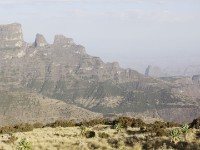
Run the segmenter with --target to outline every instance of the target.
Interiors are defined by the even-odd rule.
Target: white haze
[[[18,22],[22,24],[25,40],[28,42],[34,42],[35,34],[39,32],[44,35],[49,43],[53,43],[53,38],[55,34],[63,34],[74,39],[75,42],[84,45],[89,54],[101,57],[105,61],[118,61],[121,66],[133,68],[143,72],[144,70],[149,64],[163,67],[170,66],[173,68],[182,67],[189,65],[200,65],[200,1],[198,0],[49,0],[51,1],[43,0],[0,0],[0,24],[5,24],[14,22]]]

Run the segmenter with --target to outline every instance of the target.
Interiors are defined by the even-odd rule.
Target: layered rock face
[[[191,79],[177,78],[172,78],[158,79],[143,75],[134,70],[121,68],[117,62],[111,63],[105,63],[98,57],[91,56],[87,54],[84,47],[76,44],[73,40],[62,35],[56,35],[53,44],[48,44],[43,36],[37,33],[36,39],[33,45],[29,45],[13,50],[13,46],[4,51],[0,51],[0,91],[6,90],[12,93],[21,91],[31,93],[40,94],[51,99],[62,100],[64,103],[73,104],[88,110],[90,111],[101,113],[106,116],[108,114],[124,114],[133,112],[138,114],[146,112],[157,112],[159,118],[172,121],[189,121],[200,115],[199,106],[200,92],[200,88],[193,83]],[[8,108],[14,107],[13,102],[9,102],[1,93],[0,105],[4,106],[2,113],[0,110],[0,115],[7,114]],[[176,116],[175,109],[181,115],[183,112],[189,116],[183,119]],[[67,107],[58,107],[57,113],[62,111],[58,109],[67,109]],[[173,108],[173,116],[167,108]],[[50,111],[46,107],[42,107],[44,111]],[[153,113],[149,113],[149,117],[153,117]],[[20,106],[18,111],[22,114],[21,108]],[[31,107],[29,102],[26,107]],[[57,117],[58,119],[60,114],[56,113]],[[14,33],[19,32],[15,29]],[[23,109],[24,111],[28,111],[28,109]],[[16,107],[21,104],[17,103]],[[63,117],[62,113],[59,117]],[[37,118],[36,113],[34,118]],[[34,103],[33,107],[36,107]]]
[[[54,39],[54,45],[61,46],[68,46],[72,44],[73,43],[73,39],[69,38],[67,38],[63,35],[56,35]]]
[[[4,25],[0,25],[0,49],[13,48],[21,48],[23,45],[23,36],[21,26],[20,24],[14,23],[15,24]]]

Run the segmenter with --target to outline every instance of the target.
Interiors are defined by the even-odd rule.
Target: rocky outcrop
[[[49,44],[47,43],[46,40],[43,35],[39,34],[37,34],[35,39],[34,46],[37,47],[43,47],[47,45]]]
[[[15,24],[4,25],[0,25],[0,49],[15,48],[20,48],[22,47],[24,42],[23,40],[23,36],[21,26],[20,24],[14,23]]]
[[[72,44],[73,44],[73,39],[71,38],[67,38],[63,35],[55,35],[54,39],[54,43],[53,44],[57,46],[62,46],[66,47]]]
[[[147,76],[156,77],[164,77],[168,76],[167,73],[163,72],[159,67],[155,66],[153,66],[149,65],[146,69],[145,71],[145,75]]]

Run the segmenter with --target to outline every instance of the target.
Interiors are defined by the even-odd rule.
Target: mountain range
[[[191,121],[200,115],[200,75],[196,75],[192,77],[178,76],[174,77],[165,77],[159,78],[141,74],[135,70],[121,68],[117,62],[105,63],[98,57],[87,54],[85,48],[81,45],[76,44],[73,39],[65,37],[64,35],[55,35],[53,45],[47,42],[42,34],[37,34],[34,43],[28,43],[24,41],[22,29],[19,23],[4,25],[0,25],[0,118],[0,125],[12,124],[16,122],[52,122],[59,119],[75,119],[80,120],[92,118],[113,116],[118,115],[124,115],[136,117],[139,116],[145,116],[146,118],[159,119],[166,121],[187,122]]]

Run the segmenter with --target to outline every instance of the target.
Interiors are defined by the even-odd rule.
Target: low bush
[[[165,126],[164,126],[161,124],[147,124],[149,125],[145,125],[147,126],[145,127],[140,128],[140,131],[143,132],[147,132],[153,134],[151,135],[155,134],[157,136],[167,136],[168,135],[166,130]]]
[[[116,148],[120,147],[119,146],[119,143],[117,139],[111,138],[110,137],[107,141],[109,145],[110,143],[111,147]]]
[[[133,117],[133,121],[131,127],[139,127],[139,128],[147,125],[140,119],[134,119]]]
[[[146,125],[141,119],[137,119],[128,117],[119,117],[118,119],[114,120],[113,125],[118,124],[116,123],[120,123],[124,128],[129,127],[142,127]]]
[[[0,134],[10,133],[19,132],[25,132],[32,131],[34,127],[33,125],[27,123],[23,124],[24,123],[12,126],[6,126],[1,128],[0,130]]]
[[[173,122],[166,122],[166,127],[169,128],[176,127],[180,127],[181,125],[177,123]]]
[[[153,124],[153,127],[156,128],[167,128],[167,126],[165,122],[157,121],[156,120]]]
[[[121,126],[122,126],[126,128],[127,127],[131,127],[133,122],[133,119],[128,117],[119,117],[119,118],[113,121],[113,125],[119,124],[120,122]]]
[[[68,121],[62,120],[58,120],[53,123],[48,124],[45,126],[54,128],[59,127],[73,127],[77,124],[73,121]]]
[[[165,129],[160,128],[156,128],[154,131],[157,137],[158,136],[167,136],[167,133]]]
[[[43,128],[45,126],[41,123],[37,122],[38,123],[34,123],[33,126],[35,128]]]
[[[193,120],[191,124],[190,122],[190,126],[191,128],[200,129],[200,117],[198,118]]]
[[[89,130],[84,133],[84,134],[86,138],[91,138],[95,137],[95,133],[96,132],[92,131]]]
[[[15,131],[13,127],[11,126],[4,126],[6,127],[1,127],[0,130],[0,134],[2,134],[11,133]]]
[[[98,136],[101,138],[106,138],[106,139],[110,137],[109,134],[105,133],[106,132],[102,132],[98,133]]]
[[[92,142],[94,143],[88,143],[88,148],[93,150],[98,149],[100,149],[100,146],[96,143]]]
[[[169,141],[166,140],[162,141],[158,140],[154,140],[152,141],[146,141],[143,145],[143,149],[146,150],[151,150],[149,149],[155,150],[153,149],[158,150],[164,150],[167,149],[165,150],[171,149],[175,149],[173,148],[174,144],[169,142]]]
[[[33,131],[34,126],[30,124],[26,123],[25,124],[21,124],[13,126],[14,130],[14,132],[24,132]]]
[[[200,150],[200,144],[196,142],[189,143],[187,142],[180,142],[175,145],[174,146],[175,149],[182,150]]]
[[[135,143],[139,142],[141,140],[137,138],[139,137],[133,136],[133,137],[129,137],[125,138],[125,144],[132,147],[134,144]]]
[[[93,128],[93,126],[101,124],[104,125],[106,121],[104,118],[99,118],[91,120],[86,123],[88,127],[89,126],[92,126]]]

